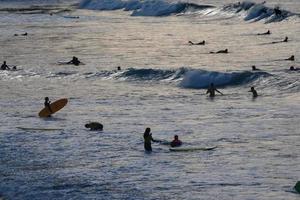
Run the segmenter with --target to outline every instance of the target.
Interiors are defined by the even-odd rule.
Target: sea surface
[[[9,66],[17,66],[17,71],[0,71],[0,200],[65,199],[146,199],[261,200],[295,200],[300,198],[292,187],[300,180],[300,71],[289,71],[290,66],[300,69],[300,0],[276,1],[244,1],[238,2],[229,0],[153,1],[86,0],[82,1],[44,0],[0,0],[0,62],[5,60]],[[171,141],[176,133],[185,148],[218,147],[210,151],[171,152],[168,146],[161,143],[153,143],[151,153],[144,151],[143,134],[146,127],[150,127],[154,139]],[[44,106],[44,99],[47,95],[52,102],[61,98],[68,98],[68,104],[50,118],[39,118],[38,113]],[[212,81],[224,95],[217,94],[213,99],[206,95],[207,88]],[[104,131],[89,131],[83,125],[95,121],[104,124]],[[85,64],[77,66],[62,64],[70,60],[74,55]],[[253,85],[260,96],[254,99],[249,91]],[[55,128],[60,130],[25,130],[20,128]],[[208,52],[228,49],[229,54],[212,54]],[[189,45],[187,41],[200,42],[206,40],[206,45]],[[277,5],[282,12],[279,16],[273,12]],[[267,31],[271,31],[272,35],[256,35]],[[296,56],[294,61],[285,60],[292,55]],[[252,65],[261,70],[251,71]],[[288,37],[288,42],[279,42]]]

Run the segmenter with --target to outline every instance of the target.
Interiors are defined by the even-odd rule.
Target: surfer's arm
[[[223,93],[216,89],[215,88],[216,91],[222,95],[223,95]]]

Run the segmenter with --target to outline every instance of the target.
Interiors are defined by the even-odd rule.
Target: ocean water
[[[190,1],[186,3],[171,1],[135,1],[125,2],[116,0],[64,1],[24,1],[2,1],[0,3],[0,61],[6,60],[9,66],[17,65],[17,71],[0,71],[0,199],[10,200],[21,199],[198,199],[230,199],[295,200],[300,198],[293,187],[300,178],[300,124],[300,71],[289,71],[290,65],[300,69],[300,4],[299,0],[256,2],[212,1]],[[171,152],[166,145],[154,143],[152,153],[144,152],[143,133],[146,127],[151,127],[153,138],[170,141],[176,133],[183,142],[183,147],[218,147],[211,151]],[[39,118],[38,113],[43,107],[45,95],[52,101],[62,98],[68,98],[69,102],[63,109],[47,119]],[[223,94],[210,99],[206,94],[206,89],[212,81]],[[102,132],[85,130],[84,123],[96,121],[105,125]],[[75,55],[85,64],[80,66],[64,65],[59,62],[68,61]],[[60,128],[52,131],[23,130],[17,127],[34,128]],[[209,52],[228,48],[229,54],[210,54]],[[188,41],[198,42],[206,40],[206,46],[188,45]],[[254,99],[249,91],[253,85],[260,96]],[[282,10],[282,16],[276,16],[272,9],[278,5]],[[256,35],[268,30],[272,31],[272,35]],[[283,40],[287,35],[289,42],[272,43]],[[291,55],[295,55],[295,61],[286,61]],[[250,71],[254,64],[260,71]],[[117,65],[123,69],[117,72]]]

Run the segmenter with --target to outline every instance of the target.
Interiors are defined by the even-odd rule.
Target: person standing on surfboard
[[[49,110],[51,114],[52,112],[52,110],[50,106],[51,100],[50,102],[48,97],[45,97],[45,103],[44,101],[45,108],[46,106]],[[47,116],[50,117],[51,117],[51,115]]]
[[[152,150],[151,141],[155,142],[159,142],[158,140],[154,140],[151,133],[151,129],[150,128],[146,128],[144,134],[144,149],[147,151],[151,152]]]
[[[223,95],[223,93],[216,89],[213,83],[211,83],[209,88],[207,90],[206,94],[210,93],[209,94],[210,97],[214,97],[215,95],[215,91],[216,91],[222,95]]]

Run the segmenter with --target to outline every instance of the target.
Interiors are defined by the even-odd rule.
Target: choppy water
[[[290,66],[300,67],[299,55],[299,2],[290,0],[280,5],[288,13],[284,19],[262,15],[259,9],[237,11],[230,1],[222,2],[192,1],[198,5],[211,4],[212,8],[199,9],[193,5],[183,12],[176,13],[167,9],[168,16],[131,16],[135,11],[112,10],[104,11],[84,9],[77,9],[77,5],[69,5],[67,1],[53,1],[55,5],[24,10],[24,2],[13,3],[1,2],[0,22],[1,36],[0,60],[6,60],[8,64],[17,65],[19,71],[0,71],[0,118],[0,198],[9,199],[264,199],[299,199],[299,195],[294,192],[293,187],[300,177],[299,157],[300,87],[299,71],[288,71]],[[154,139],[171,140],[176,133],[187,147],[199,147],[218,146],[214,151],[170,152],[168,146],[153,143],[153,153],[144,153],[142,135],[146,127],[151,127]],[[42,107],[44,96],[49,96],[52,101],[65,97],[69,99],[68,105],[49,119],[38,118],[37,114]],[[225,95],[208,98],[205,94],[209,82],[214,82]],[[104,132],[89,132],[83,125],[90,121],[98,121],[104,124]],[[73,56],[77,56],[85,65],[74,66],[58,64],[59,61],[67,61]],[[62,128],[57,131],[24,131],[16,127],[49,128]],[[248,90],[254,85],[260,96],[254,100]],[[206,40],[206,46],[187,45],[189,40],[196,42]],[[208,54],[227,47],[230,54]],[[270,10],[277,2],[271,1],[263,5]],[[286,35],[290,42],[273,44],[271,42],[283,40]],[[256,35],[269,29],[273,34],[266,36]],[[290,55],[295,55],[295,61],[285,61]],[[90,1],[96,6],[103,5],[101,1]],[[250,71],[253,64],[262,71]],[[14,36],[28,31],[28,36]],[[57,12],[62,9],[73,12]],[[121,72],[115,69],[121,65]]]

